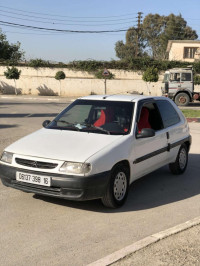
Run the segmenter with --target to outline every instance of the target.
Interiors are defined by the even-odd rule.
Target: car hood
[[[113,142],[122,137],[122,135],[111,135],[92,133],[72,131],[61,130],[47,129],[43,128],[17,141],[6,148],[6,151],[21,155],[31,156],[59,160],[83,162],[96,153]]]

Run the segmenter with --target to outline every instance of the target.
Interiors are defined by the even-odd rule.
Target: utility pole
[[[139,41],[141,30],[141,24],[142,16],[143,12],[138,12],[138,18],[137,16],[138,22],[137,20],[138,24],[137,22],[137,27],[136,31],[137,33],[136,48],[136,58],[138,56],[139,46]]]

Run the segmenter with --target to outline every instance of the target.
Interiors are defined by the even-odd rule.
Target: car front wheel
[[[178,175],[184,173],[187,167],[188,159],[188,149],[186,145],[184,144],[182,144],[180,148],[175,162],[170,164],[169,163],[169,168],[172,173],[176,175]]]
[[[128,194],[129,180],[129,172],[127,167],[122,165],[119,165],[113,168],[111,175],[111,178],[109,183],[105,194],[102,199],[101,199],[104,206],[112,208],[116,208],[122,206],[124,203],[126,199]]]

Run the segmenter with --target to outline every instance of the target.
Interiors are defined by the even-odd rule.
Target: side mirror
[[[169,83],[167,82],[165,82],[165,93],[168,93],[169,89]]]
[[[155,131],[153,129],[149,128],[145,128],[141,130],[141,132],[136,135],[136,137],[137,139],[142,138],[147,138],[155,136]]]
[[[49,120],[45,120],[42,124],[43,127],[45,128],[49,125],[51,121]]]

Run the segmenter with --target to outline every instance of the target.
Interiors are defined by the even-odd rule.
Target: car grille
[[[45,162],[38,161],[32,160],[23,159],[19,158],[16,158],[15,160],[17,164],[29,167],[41,169],[52,169],[56,168],[58,164]]]

